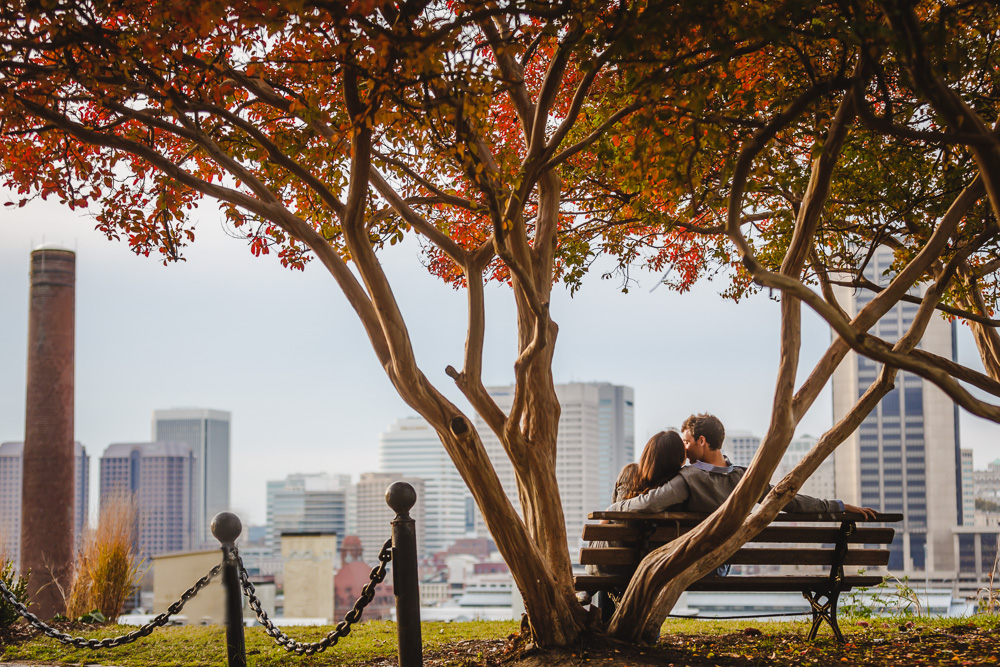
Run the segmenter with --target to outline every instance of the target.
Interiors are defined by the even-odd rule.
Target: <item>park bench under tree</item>
[[[870,569],[887,565],[890,551],[884,546],[892,542],[895,532],[892,527],[877,525],[902,521],[902,514],[878,514],[874,520],[852,513],[781,513],[761,532],[727,560],[733,565],[825,566],[829,571],[815,574],[752,574],[732,573],[724,577],[710,575],[688,586],[689,591],[772,592],[801,592],[811,605],[813,622],[808,639],[815,638],[823,619],[829,624],[839,642],[845,641],[836,620],[839,595],[852,589],[877,586],[884,580],[882,575],[844,573],[846,568]],[[655,513],[599,511],[588,515],[591,520],[606,520],[612,522],[584,525],[583,539],[591,543],[600,541],[622,546],[586,546],[581,551],[580,564],[634,569],[646,554],[691,530],[709,515],[685,512]],[[577,591],[621,593],[628,586],[628,574],[586,574],[573,577]]]

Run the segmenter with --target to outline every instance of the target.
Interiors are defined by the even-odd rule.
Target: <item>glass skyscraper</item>
[[[192,487],[192,499],[194,530],[194,548],[218,545],[209,529],[211,519],[218,513],[230,510],[230,412],[202,409],[172,409],[153,411],[152,439],[157,442],[179,442],[189,446],[195,457],[195,472]]]
[[[962,523],[962,511],[957,407],[939,388],[912,373],[898,372],[893,388],[835,453],[836,498],[904,516],[902,528],[890,548],[889,569],[895,573],[936,572],[944,577],[955,570],[954,528]],[[879,363],[851,352],[833,377],[834,422],[840,419],[876,379],[882,367]],[[902,301],[878,321],[870,331],[892,345],[910,328],[919,305]],[[934,314],[919,347],[948,359],[955,359],[955,326]],[[872,292],[840,290],[841,304],[852,318],[872,300]],[[883,275],[892,261],[891,251],[879,249],[864,273],[873,283],[885,282]],[[919,286],[910,290],[917,297],[924,292]]]
[[[267,517],[265,543],[275,554],[281,554],[281,533],[299,533],[336,534],[338,549],[347,533],[348,495],[350,484],[350,475],[332,475],[325,473],[293,474],[282,480],[267,481],[266,513]]]

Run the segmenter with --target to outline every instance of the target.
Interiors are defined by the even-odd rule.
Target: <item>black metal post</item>
[[[408,515],[416,500],[416,493],[412,486],[404,482],[394,482],[386,491],[386,502],[396,513],[392,526],[392,560],[393,584],[396,601],[398,642],[398,667],[417,667],[422,665],[422,644],[420,618],[420,602],[415,521]]]
[[[241,522],[235,514],[228,512],[221,512],[214,517],[211,524],[211,531],[220,542],[223,555],[222,582],[225,589],[226,638],[227,644],[227,667],[247,667],[246,655],[243,616],[243,599],[237,560],[235,554],[235,543],[242,530]]]

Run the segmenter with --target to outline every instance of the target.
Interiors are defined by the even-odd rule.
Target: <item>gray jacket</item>
[[[674,477],[662,486],[650,490],[638,496],[612,504],[606,511],[632,511],[654,513],[673,510],[706,513],[714,512],[732,493],[747,469],[737,466],[720,467],[701,462],[697,462],[684,468]],[[844,503],[838,500],[825,500],[799,494],[784,507],[784,511],[808,513],[829,512],[844,512]],[[771,489],[770,484],[764,495]]]

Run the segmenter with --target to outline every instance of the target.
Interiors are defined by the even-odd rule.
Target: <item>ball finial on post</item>
[[[242,525],[240,520],[236,514],[229,512],[220,512],[212,519],[211,526],[211,531],[216,538],[223,544],[234,544],[242,531]]]
[[[410,484],[401,481],[397,481],[390,485],[386,490],[385,497],[387,504],[395,511],[397,515],[406,516],[415,503],[417,498],[416,492]]]

